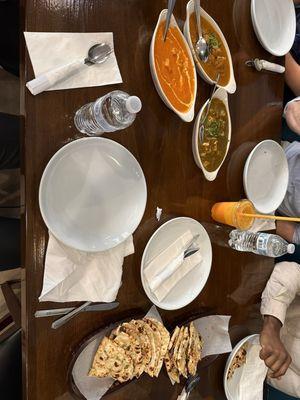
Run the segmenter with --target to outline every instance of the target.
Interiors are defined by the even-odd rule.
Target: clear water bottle
[[[254,233],[247,231],[234,230],[229,235],[230,239],[228,243],[233,248],[239,251],[250,252],[270,257],[279,257],[283,255],[288,253],[292,254],[295,250],[295,245],[287,243],[284,239],[277,235],[265,233]]]
[[[90,136],[99,135],[103,134],[105,132],[112,132],[129,127],[134,122],[137,113],[141,110],[142,104],[138,96],[131,96],[125,92],[117,90],[109,93],[93,102],[87,104],[81,107],[75,114],[74,121],[76,128],[82,133],[84,133]]]

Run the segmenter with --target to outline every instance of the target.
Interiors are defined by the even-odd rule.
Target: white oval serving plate
[[[212,249],[210,239],[204,227],[197,221],[188,217],[178,217],[167,222],[158,228],[153,234],[145,247],[141,263],[141,278],[143,287],[148,297],[152,303],[165,310],[173,310],[182,308],[192,302],[200,293],[204,287],[210,274],[212,259]],[[194,268],[185,276],[181,279],[161,302],[158,301],[150,288],[144,275],[144,270],[149,261],[156,257],[159,253],[169,246],[180,236],[189,230],[193,236],[200,235],[201,246],[200,247],[201,254],[203,258],[201,263]]]
[[[143,172],[138,162],[126,148],[112,140],[97,137],[76,140],[62,147],[50,160],[45,169],[41,179],[39,191],[39,203],[42,216],[49,230],[53,233],[55,237],[68,246],[83,251],[91,252],[107,250],[121,243],[133,233],[141,221],[145,209],[147,197],[147,189]]]
[[[296,18],[293,0],[251,0],[251,14],[253,26],[258,39],[262,45],[267,51],[276,56],[282,56],[288,53],[294,42],[296,31]]]
[[[171,103],[165,94],[160,84],[155,67],[154,52],[155,39],[158,28],[161,23],[166,19],[167,11],[165,8],[160,14],[153,35],[150,47],[150,57],[149,55],[150,67],[151,73],[154,84],[159,95],[167,107],[177,114],[183,121],[188,122],[192,121],[194,117],[194,110],[196,98],[197,90],[197,77],[192,54],[183,34],[181,32],[175,19],[172,14],[170,25],[177,27],[182,36],[184,42],[191,61],[193,66],[195,86],[194,91],[194,97],[193,102],[190,108],[187,112],[183,113],[177,110]]]
[[[244,168],[243,177],[244,189],[248,198],[254,205],[257,211],[264,214],[274,212],[281,204],[285,196],[288,184],[289,176],[288,164],[284,150],[278,143],[272,140],[266,140],[261,142],[252,150],[247,159]]]
[[[230,146],[231,138],[231,130],[232,132],[230,113],[228,103],[228,95],[226,90],[222,88],[218,88],[215,93],[213,97],[222,100],[225,105],[227,111],[228,117],[228,142],[225,154],[223,159],[219,166],[216,170],[211,172],[207,171],[202,163],[199,151],[198,143],[199,139],[199,128],[202,115],[209,100],[206,101],[206,102],[200,110],[197,116],[194,124],[192,144],[194,159],[198,167],[201,168],[205,177],[208,181],[212,181],[216,178],[219,171],[227,155]]]
[[[218,87],[222,87],[229,93],[234,93],[236,90],[236,84],[231,54],[229,47],[225,38],[221,30],[218,25],[212,17],[201,7],[201,14],[214,28],[221,38],[227,53],[228,58],[230,66],[230,78],[228,84],[225,86],[218,85]],[[190,0],[187,4],[186,9],[186,19],[184,27],[184,34],[193,55],[197,70],[200,75],[204,80],[210,84],[214,84],[216,82],[210,78],[202,67],[195,53],[194,48],[192,44],[190,33],[189,20],[190,16],[194,11],[194,1]]]

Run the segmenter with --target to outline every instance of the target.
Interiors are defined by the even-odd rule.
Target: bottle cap
[[[142,103],[139,97],[135,96],[131,96],[127,98],[125,102],[126,109],[127,109],[129,113],[135,114],[139,112],[140,111],[142,107]]]
[[[295,245],[293,244],[288,244],[287,248],[287,252],[290,254],[293,254],[295,251]]]

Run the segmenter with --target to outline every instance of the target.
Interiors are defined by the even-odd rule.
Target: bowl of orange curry
[[[219,171],[225,159],[228,152],[231,140],[231,122],[228,101],[228,94],[226,90],[222,88],[218,88],[213,97],[204,125],[204,133],[201,139],[199,134],[200,126],[203,122],[208,104],[208,99],[200,110],[195,120],[192,143],[194,159],[198,167],[202,169],[204,175],[207,180],[212,181],[216,178]]]
[[[212,17],[201,7],[201,23],[204,37],[209,47],[209,56],[207,62],[203,62],[196,53],[195,48],[198,38],[198,33],[194,8],[194,1],[190,0],[187,5],[186,10],[186,19],[184,27],[184,34],[191,50],[198,72],[209,84],[214,84],[219,74],[218,86],[223,88],[228,92],[233,94],[236,90],[236,85],[231,55],[229,47],[221,30]]]
[[[197,88],[197,76],[192,54],[183,34],[182,34],[173,15],[172,16],[170,25],[166,39],[163,39],[167,10],[165,9],[160,14],[158,20],[152,39],[150,49],[150,68],[152,77],[157,91],[163,102],[183,120],[189,122],[193,120],[194,116],[194,110]]]

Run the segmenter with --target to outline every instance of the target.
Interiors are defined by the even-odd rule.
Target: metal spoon
[[[192,376],[190,375],[182,392],[177,399],[178,400],[187,400],[189,397],[191,392],[198,384],[200,380],[200,376],[198,375]]]
[[[90,66],[96,64],[100,64],[106,61],[113,50],[108,43],[99,43],[94,45],[89,49],[87,57],[83,60],[84,59],[77,60],[65,65],[58,67],[47,72],[30,81],[26,85],[27,87],[34,96],[48,89],[58,83],[78,73],[85,65]]]
[[[199,133],[199,137],[200,143],[202,143],[204,138],[205,122],[208,116],[212,100],[212,99],[217,88],[218,83],[220,76],[220,74],[218,74],[212,91],[208,102],[206,108],[206,112],[205,110],[204,118],[202,115],[200,122]]]
[[[202,32],[201,21],[201,11],[200,0],[194,0],[194,6],[196,17],[198,32],[199,38],[196,44],[196,51],[198,55],[203,62],[207,62],[209,54],[209,48],[206,41],[203,36]]]

